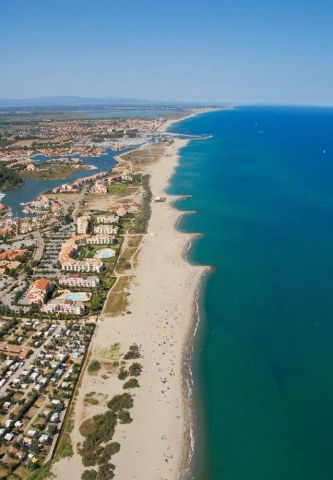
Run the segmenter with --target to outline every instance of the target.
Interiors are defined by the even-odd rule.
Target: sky
[[[0,98],[18,98],[65,95],[91,97],[127,97],[151,100],[241,104],[262,103],[333,105],[333,1],[318,0],[115,0],[0,0]]]

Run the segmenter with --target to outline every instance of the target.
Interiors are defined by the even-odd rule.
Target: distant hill
[[[26,98],[16,99],[0,99],[0,108],[7,108],[14,107],[12,108],[29,107],[56,107],[105,106],[123,106],[146,105],[165,105],[172,104],[172,102],[161,102],[144,100],[132,98],[124,98],[106,97],[102,98],[94,97],[90,98],[73,96],[47,96],[45,97]]]

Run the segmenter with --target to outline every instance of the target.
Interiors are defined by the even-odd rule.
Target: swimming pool
[[[85,301],[87,300],[87,296],[85,292],[73,292],[69,294],[67,294],[65,298],[69,300],[78,301]]]
[[[108,248],[98,250],[95,254],[94,257],[100,259],[107,259],[112,257],[115,256],[115,250]]]

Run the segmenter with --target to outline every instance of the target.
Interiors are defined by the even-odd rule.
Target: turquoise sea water
[[[207,141],[193,141],[182,151],[181,164],[174,177],[169,192],[177,194],[192,194],[192,198],[178,202],[177,208],[198,211],[197,215],[184,217],[179,226],[186,232],[202,232],[205,236],[194,243],[190,255],[191,261],[216,266],[203,285],[201,304],[202,319],[196,340],[193,364],[196,389],[196,450],[193,479],[199,480],[331,480],[333,476],[333,185],[333,109],[257,108],[252,107],[201,115],[175,125],[172,130],[181,133],[197,134],[212,133],[214,138]]]

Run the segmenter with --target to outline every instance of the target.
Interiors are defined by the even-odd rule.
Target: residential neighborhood
[[[28,216],[19,221],[13,231],[0,246],[0,267],[2,271],[0,302],[0,354],[3,363],[0,372],[0,478],[6,478],[12,474],[17,478],[25,480],[37,469],[55,455],[62,429],[94,330],[99,317],[112,299],[112,287],[121,270],[128,267],[125,259],[127,250],[122,248],[128,236],[144,233],[148,219],[150,195],[148,183],[139,171],[133,171],[131,164],[120,163],[110,171],[76,180],[73,184],[63,184],[41,195],[25,207]]]

